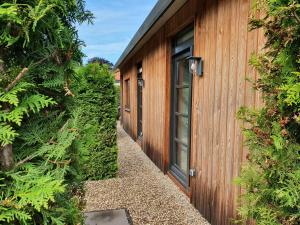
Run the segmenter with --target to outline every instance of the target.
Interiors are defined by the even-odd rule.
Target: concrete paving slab
[[[128,220],[128,214],[125,209],[120,209],[116,210],[107,210],[101,211],[89,212],[85,213],[86,219],[85,223],[87,224],[85,225],[130,225],[129,221]]]

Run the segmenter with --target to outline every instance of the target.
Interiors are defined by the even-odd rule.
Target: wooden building
[[[261,104],[259,94],[254,91],[246,78],[251,75],[255,77],[255,73],[248,63],[252,53],[259,51],[264,46],[264,36],[262,30],[249,31],[248,24],[251,11],[251,0],[159,0],[120,58],[116,65],[121,74],[122,111],[121,111],[122,125],[129,135],[140,144],[143,150],[155,164],[175,182],[190,198],[192,204],[213,224],[232,224],[231,219],[237,216],[238,199],[241,189],[232,182],[239,175],[242,163],[246,157],[246,150],[243,146],[243,136],[241,132],[241,123],[236,118],[236,114],[240,107],[245,105],[256,107]]]

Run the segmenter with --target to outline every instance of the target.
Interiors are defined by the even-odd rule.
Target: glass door
[[[172,80],[171,119],[171,147],[170,152],[171,156],[170,165],[170,171],[178,180],[183,186],[188,187],[189,185],[190,156],[190,150],[191,110],[192,88],[192,74],[190,73],[188,57],[192,56],[193,39],[189,39],[180,46],[176,46],[172,61],[173,61]],[[175,52],[177,48],[179,51]]]
[[[138,118],[137,119],[137,126],[138,138],[141,142],[143,136],[142,125],[142,115],[143,109],[142,105],[143,87],[144,83],[142,73],[142,63],[139,63],[137,67],[138,72],[137,77],[138,82],[137,93],[137,107],[138,105],[137,114]]]

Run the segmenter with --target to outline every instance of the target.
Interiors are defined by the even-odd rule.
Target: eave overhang
[[[152,36],[172,17],[188,0],[159,0],[145,20],[132,39],[118,60],[114,67],[116,69],[127,60],[133,56]]]

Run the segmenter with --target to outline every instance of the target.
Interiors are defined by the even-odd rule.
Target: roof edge
[[[134,49],[136,46],[143,38],[154,25],[171,5],[173,4],[175,0],[159,0],[146,18],[142,25],[141,26],[135,34],[125,49],[122,54],[117,61],[113,69],[117,69]]]

